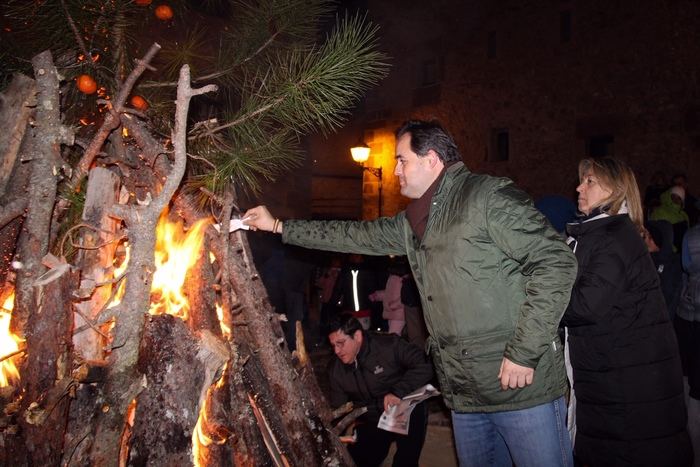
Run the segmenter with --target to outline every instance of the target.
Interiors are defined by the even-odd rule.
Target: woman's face
[[[613,191],[603,186],[592,170],[587,170],[583,175],[580,185],[576,189],[579,194],[578,197],[578,209],[583,213],[587,215],[590,214],[593,209],[599,206],[612,194]]]

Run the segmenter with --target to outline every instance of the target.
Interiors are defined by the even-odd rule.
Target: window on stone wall
[[[487,55],[489,59],[492,59],[496,57],[496,32],[494,31],[489,31],[488,35],[487,44]]]
[[[563,44],[571,41],[572,31],[572,14],[570,10],[560,11],[560,40]]]
[[[614,136],[609,134],[602,134],[589,137],[586,141],[586,152],[589,157],[599,157],[614,156]]]
[[[509,131],[505,128],[491,129],[491,140],[490,149],[488,152],[488,160],[493,162],[506,161],[509,159]]]

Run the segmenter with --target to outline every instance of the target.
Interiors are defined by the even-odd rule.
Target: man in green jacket
[[[461,466],[572,466],[571,446],[565,423],[566,407],[563,397],[567,389],[562,350],[557,332],[558,324],[568,302],[576,273],[576,258],[523,192],[506,179],[471,173],[461,161],[461,156],[451,136],[437,122],[409,121],[396,131],[396,170],[402,194],[413,200],[405,210],[393,217],[370,221],[308,221],[275,219],[263,205],[249,210],[244,217],[252,228],[281,234],[284,242],[310,248],[378,255],[407,255],[419,290],[430,337],[427,346],[434,363],[445,402],[452,411],[455,442]]]

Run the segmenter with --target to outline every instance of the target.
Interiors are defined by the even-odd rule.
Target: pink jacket
[[[383,304],[383,311],[382,318],[389,320],[395,320],[404,321],[405,319],[404,306],[401,301],[401,290],[403,282],[403,276],[390,275],[388,279],[384,290],[379,290],[373,293],[369,298],[375,301],[382,300]]]

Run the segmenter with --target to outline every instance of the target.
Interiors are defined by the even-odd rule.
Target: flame
[[[173,223],[167,221],[167,211],[163,212],[156,228],[157,238],[155,252],[155,260],[156,270],[153,277],[151,292],[151,307],[148,313],[155,314],[167,313],[179,317],[184,320],[188,320],[189,303],[182,290],[189,269],[196,263],[202,246],[205,228],[211,221],[210,219],[203,219],[195,223],[187,233],[183,233],[183,227],[181,222]]]
[[[209,432],[209,424],[208,420],[209,406],[209,402],[211,399],[213,390],[220,389],[224,384],[224,375],[226,374],[228,365],[226,365],[219,380],[208,388],[206,397],[200,410],[199,416],[192,435],[192,447],[193,463],[195,467],[207,465],[207,448],[213,444],[222,445],[227,441],[227,437],[220,433],[217,434]]]
[[[216,312],[219,322],[222,334],[225,338],[230,339],[231,335],[231,330],[224,320],[222,304],[216,303]]]
[[[14,302],[15,294],[14,289],[5,300],[0,311],[0,356],[6,356],[18,351],[19,347],[23,340],[17,336],[10,332],[10,327],[11,313],[14,306]],[[0,387],[6,387],[19,381],[19,372],[12,358],[7,358],[0,363]]]

